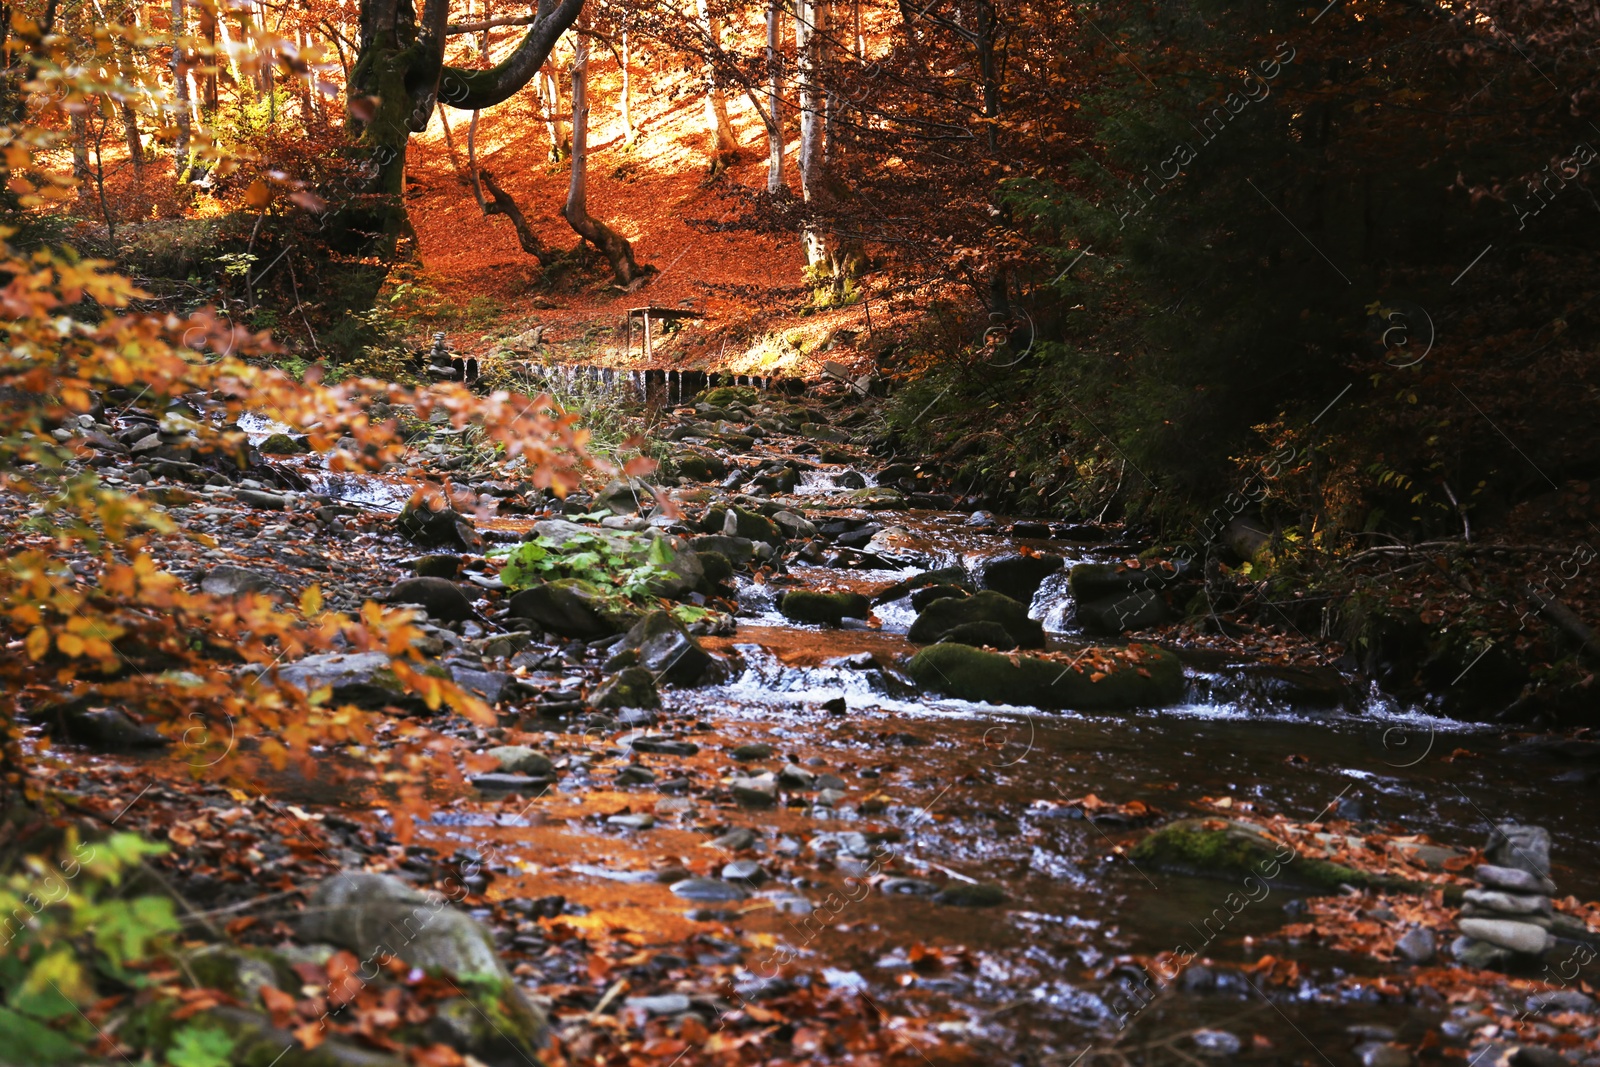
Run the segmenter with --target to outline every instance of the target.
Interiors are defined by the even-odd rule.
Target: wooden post
[[[643,334],[644,354],[647,362],[653,361],[653,351],[651,331],[651,322],[649,310],[647,308],[643,313]]]
[[[865,313],[867,328],[867,334],[870,339],[873,330],[870,313],[870,301],[863,300],[863,308]]]

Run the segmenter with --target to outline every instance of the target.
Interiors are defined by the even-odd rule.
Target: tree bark
[[[171,13],[173,40],[171,67],[175,89],[176,109],[175,116],[177,131],[174,143],[174,152],[176,175],[179,181],[184,181],[189,161],[191,131],[189,86],[186,59],[181,41],[187,30],[185,0],[171,0]]]
[[[822,133],[821,110],[823,99],[820,82],[821,34],[825,0],[794,0],[798,81],[801,130],[799,152],[799,169],[802,199],[809,207],[821,200],[822,158],[820,138]],[[815,267],[826,261],[826,248],[809,211],[802,235],[808,266]]]
[[[87,204],[91,197],[88,136],[88,124],[86,115],[80,110],[72,113],[69,122],[70,126],[73,176],[77,183],[76,191],[79,202]]]
[[[766,58],[769,82],[767,115],[769,168],[767,186],[768,194],[775,196],[786,189],[783,172],[784,164],[785,135],[783,127],[781,34],[782,30],[782,0],[769,0],[767,15],[767,35]]]
[[[705,111],[708,143],[707,148],[711,171],[713,176],[738,160],[738,145],[731,128],[726,102],[716,70],[716,58],[721,49],[722,28],[719,21],[712,16],[707,0],[696,0],[697,17],[705,49],[703,72],[705,83]]]
[[[503,214],[512,222],[522,249],[537,258],[541,265],[547,266],[554,262],[555,254],[541,242],[527,221],[525,216],[510,194],[498,185],[487,170],[478,175],[493,202],[484,207],[484,214]]]
[[[631,289],[644,273],[636,263],[631,243],[588,213],[586,202],[586,178],[588,117],[587,94],[588,38],[580,33],[575,40],[575,54],[572,71],[572,150],[570,191],[562,213],[575,231],[604,254],[611,265],[618,284]],[[587,29],[587,18],[582,18],[579,24],[582,29]]]
[[[621,50],[619,60],[621,71],[621,115],[624,127],[624,144],[631,145],[637,136],[631,117],[631,91],[629,67],[631,58],[628,28],[625,15],[621,31]]]
[[[137,120],[137,115],[130,102],[125,99],[119,102],[119,110],[124,130],[124,135],[136,182],[142,182],[144,173],[144,156],[142,142]]]
[[[406,150],[410,134],[424,129],[437,102],[468,111],[486,109],[511,97],[538,74],[560,36],[576,20],[585,0],[540,0],[535,19],[514,51],[489,70],[466,71],[443,64],[449,0],[425,0],[419,20],[411,0],[361,0],[359,54],[350,76],[348,129],[355,137],[365,169],[357,193],[331,222],[330,239],[386,261],[393,256],[400,238],[411,232],[403,201]]]
[[[563,120],[560,111],[560,83],[551,65],[540,71],[538,99],[540,109],[551,144],[548,157],[553,162],[559,162],[571,156],[571,137],[569,124]]]

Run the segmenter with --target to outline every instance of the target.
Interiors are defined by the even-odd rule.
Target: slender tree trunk
[[[570,157],[572,147],[570,130],[560,111],[560,84],[552,65],[543,69],[540,75],[539,104],[551,144],[549,159],[554,163]]]
[[[91,198],[87,116],[81,111],[74,111],[70,117],[71,146],[73,165],[73,175],[77,183],[77,196],[81,204],[87,204]]]
[[[173,40],[171,64],[176,99],[175,106],[175,116],[177,132],[174,144],[175,169],[178,181],[183,181],[187,172],[190,152],[191,124],[189,83],[185,53],[182,47],[182,38],[187,32],[185,0],[171,0],[171,13]]]
[[[996,13],[992,0],[979,0],[977,10],[976,49],[978,53],[982,91],[983,112],[986,122],[988,147],[991,153],[998,152],[998,119],[1000,112],[1000,91],[998,65],[995,47],[996,23]]]
[[[635,261],[631,244],[620,235],[588,214],[586,199],[588,110],[587,95],[588,37],[580,33],[574,37],[575,53],[572,70],[572,149],[569,191],[563,214],[575,231],[608,257],[618,285],[631,288],[644,274]],[[579,29],[587,29],[587,14],[579,18]]]
[[[769,195],[777,196],[785,187],[783,171],[785,139],[782,100],[782,54],[781,50],[782,12],[782,0],[769,0],[767,15],[767,35],[766,58],[769,82],[768,94],[768,129],[769,167],[767,187]]]
[[[208,49],[206,65],[209,69],[205,76],[202,114],[209,120],[214,116],[218,106],[218,76],[217,67],[220,60],[217,50],[217,41],[218,19],[216,12],[202,5],[200,17],[201,30]]]
[[[119,109],[124,131],[124,135],[136,182],[142,183],[144,174],[144,156],[142,142],[137,120],[137,115],[131,103],[125,99],[119,102]]]
[[[621,31],[621,50],[620,55],[621,77],[621,115],[624,127],[624,143],[630,145],[635,141],[636,133],[631,118],[631,90],[629,69],[631,58],[628,28],[625,19]]]
[[[822,95],[819,75],[822,20],[825,0],[794,0],[799,98],[801,129],[799,152],[799,168],[802,198],[808,206],[814,206],[821,199],[822,157],[820,140],[822,131],[821,115]],[[825,241],[809,216],[803,227],[803,242],[808,265],[814,267],[826,261]]]
[[[696,0],[699,26],[706,51],[703,75],[705,82],[705,108],[708,143],[707,149],[712,175],[716,174],[738,159],[737,141],[732,132],[725,99],[715,67],[716,56],[721,51],[721,24],[711,14],[707,0]]]
[[[484,207],[484,215],[503,214],[512,222],[520,245],[525,252],[536,257],[541,264],[547,266],[555,261],[556,253],[543,244],[510,194],[498,185],[488,171],[482,171],[481,176],[482,183],[493,201]]]

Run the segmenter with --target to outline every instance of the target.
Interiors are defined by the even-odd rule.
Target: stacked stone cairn
[[[1458,924],[1461,934],[1452,947],[1455,957],[1465,965],[1480,968],[1502,966],[1519,958],[1532,959],[1542,955],[1552,943],[1551,928],[1555,920],[1550,896],[1557,888],[1549,876],[1550,833],[1541,827],[1504,823],[1494,827],[1484,851],[1489,863],[1474,869],[1479,888],[1467,890]]]

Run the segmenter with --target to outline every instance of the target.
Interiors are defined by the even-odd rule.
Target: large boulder
[[[965,587],[969,585],[965,569],[958,565],[931,570],[896,583],[883,590],[872,599],[874,604],[887,603],[904,597],[923,587],[937,585],[953,585]]]
[[[417,543],[429,546],[445,546],[474,551],[481,549],[482,541],[472,522],[444,503],[436,501],[432,503],[414,499],[405,505],[397,521],[397,528],[402,535]]]
[[[1183,818],[1152,831],[1129,854],[1135,862],[1176,873],[1233,879],[1255,876],[1263,882],[1332,893],[1344,885],[1377,888],[1402,888],[1411,885],[1402,879],[1368,874],[1342,865],[1305,855],[1292,844],[1275,838],[1250,823],[1221,819]]]
[[[100,751],[115,752],[167,746],[171,742],[152,727],[136,721],[121,708],[111,706],[108,699],[90,695],[51,705],[41,710],[36,717],[50,736],[59,742],[70,742]]]
[[[660,706],[660,698],[656,687],[654,675],[648,669],[638,666],[630,666],[605,679],[589,698],[589,704],[598,709],[645,708],[656,708]]]
[[[478,617],[471,600],[459,583],[440,577],[417,577],[399,581],[384,598],[390,603],[422,606],[431,619],[441,621],[462,621]]]
[[[1023,553],[1019,552],[996,557],[985,562],[981,570],[979,581],[983,589],[999,592],[1025,605],[1029,604],[1044,580],[1064,566],[1064,557],[1051,554]]]
[[[1181,664],[1174,654],[1152,646],[1134,645],[1118,649],[1088,648],[1079,651],[1076,661],[989,652],[961,644],[945,643],[925,647],[910,661],[909,674],[920,684],[960,699],[1078,710],[1122,710],[1171,704],[1182,698],[1185,688]]]
[[[1074,618],[1087,631],[1108,635],[1143,629],[1168,621],[1169,613],[1164,599],[1156,590],[1148,589],[1094,599],[1077,601],[1074,606]]]
[[[717,553],[721,555],[736,567],[746,567],[755,559],[754,542],[748,538],[722,534],[708,534],[694,537],[691,541],[691,546],[697,554]]]
[[[637,666],[657,677],[676,684],[693,685],[701,681],[715,662],[678,619],[668,611],[658,610],[647,615],[632,627],[618,647],[635,651],[638,656]]]
[[[454,909],[441,894],[426,894],[390,875],[343,871],[318,883],[298,924],[302,940],[332,944],[356,954],[362,961],[395,957],[414,967],[446,973],[459,985],[481,1013],[495,1019],[501,1036],[530,1063],[535,1050],[544,1044],[548,1028],[544,1015],[524,997],[513,977],[499,957],[487,930],[463,911]],[[494,1061],[507,1062],[512,1058],[491,1052]]]
[[[637,612],[619,598],[608,596],[592,583],[573,578],[544,583],[517,593],[508,601],[509,618],[528,620],[546,630],[564,637],[588,640],[624,632],[637,620]]]
[[[779,609],[786,618],[800,623],[819,624],[838,626],[844,618],[866,619],[870,615],[871,609],[867,596],[856,593],[824,592],[805,590],[793,590],[784,594],[779,601]]]
[[[373,651],[360,653],[333,653],[310,656],[275,668],[279,680],[293,685],[309,694],[324,687],[330,687],[334,704],[350,704],[369,710],[392,708],[411,714],[425,714],[428,708],[421,698],[407,690],[393,672],[390,658],[386,653]]]
[[[956,628],[967,624],[984,622],[997,623],[1010,635],[1016,647],[1038,649],[1046,646],[1042,624],[1028,616],[1028,609],[1020,602],[998,592],[987,590],[966,598],[948,597],[934,600],[923,609],[908,631],[908,639],[914,643],[925,644],[939,641]]]
[[[535,523],[527,539],[541,541],[558,549],[576,538],[597,538],[605,543],[614,554],[644,557],[655,541],[664,542],[663,552],[668,558],[663,568],[671,574],[651,583],[650,592],[657,596],[675,598],[702,587],[705,581],[703,569],[697,556],[686,539],[667,535],[655,530],[635,532],[580,525],[564,519],[549,519]]]

